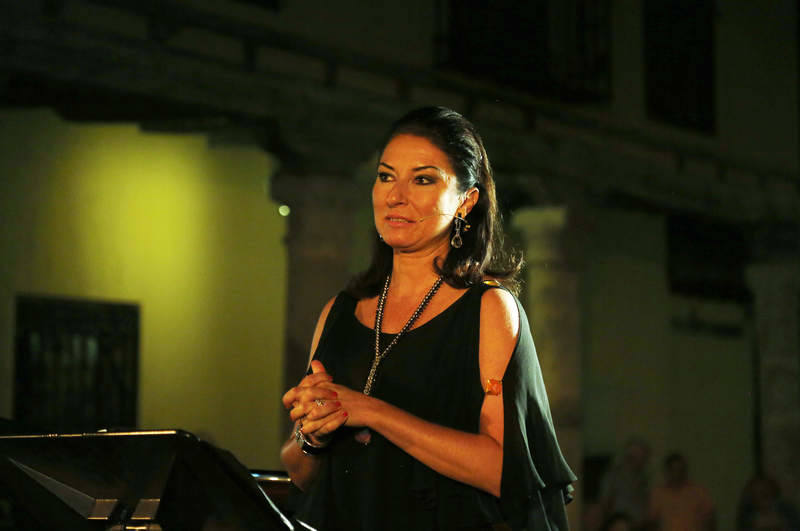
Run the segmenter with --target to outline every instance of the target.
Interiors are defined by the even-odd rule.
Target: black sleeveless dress
[[[567,530],[564,506],[569,499],[570,483],[576,479],[563,458],[555,436],[542,377],[525,313],[517,300],[520,317],[520,337],[503,379],[504,409],[504,458],[500,498],[436,473],[373,431],[371,442],[365,446],[354,439],[356,429],[339,428],[321,462],[320,473],[313,485],[295,501],[297,519],[318,530],[376,531],[403,530],[491,529],[493,524],[504,522],[513,530]],[[433,319],[405,333],[379,367],[372,395],[425,420],[467,432],[477,433],[484,391],[481,384],[478,357],[481,295],[492,286],[482,284],[471,287],[464,295]],[[335,382],[357,390],[362,390],[374,355],[374,330],[363,325],[355,316],[356,298],[341,292],[333,303],[314,357],[323,363]],[[383,334],[380,345],[387,345],[394,335]]]

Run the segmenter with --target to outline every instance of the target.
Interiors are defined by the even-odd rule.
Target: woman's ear
[[[458,211],[461,215],[462,218],[465,218],[476,204],[479,196],[479,191],[477,187],[473,187],[466,191],[464,199],[458,209]]]

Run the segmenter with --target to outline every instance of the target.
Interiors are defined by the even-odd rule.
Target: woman
[[[564,461],[555,438],[547,400],[526,317],[516,298],[497,281],[513,287],[519,259],[502,268],[498,252],[502,246],[492,174],[485,149],[474,127],[458,113],[438,106],[412,111],[393,125],[381,152],[372,196],[376,234],[372,265],[323,308],[312,340],[310,374],[284,395],[283,402],[295,424],[295,435],[282,447],[281,458],[295,484],[304,491],[296,515],[299,520],[317,529],[488,529],[504,524],[513,529],[566,529],[564,508],[570,483],[576,479]]]

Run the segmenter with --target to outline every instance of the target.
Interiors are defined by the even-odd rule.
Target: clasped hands
[[[303,435],[311,438],[312,443],[320,445],[326,444],[334,432],[346,423],[352,427],[364,426],[362,411],[364,403],[369,400],[364,394],[334,383],[331,376],[320,361],[314,359],[311,363],[312,373],[305,376],[297,386],[291,388],[283,395],[282,402],[293,422],[300,422]]]

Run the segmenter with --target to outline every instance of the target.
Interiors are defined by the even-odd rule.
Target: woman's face
[[[425,138],[401,133],[390,140],[380,157],[372,195],[375,227],[385,242],[397,251],[407,251],[432,250],[437,253],[449,249],[450,227],[456,212],[467,213],[477,199],[477,189],[471,189],[466,194],[458,192],[457,179],[446,154]]]

